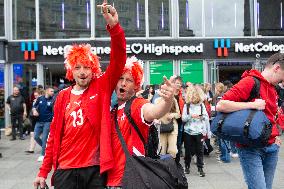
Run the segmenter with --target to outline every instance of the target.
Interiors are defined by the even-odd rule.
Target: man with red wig
[[[107,23],[107,28],[111,37],[111,48],[110,63],[105,73],[101,73],[99,61],[98,57],[92,53],[90,45],[85,44],[75,45],[72,46],[66,56],[65,67],[67,69],[66,78],[70,80],[75,80],[75,85],[61,91],[57,97],[54,108],[54,117],[51,126],[44,159],[37,177],[34,182],[34,188],[39,187],[44,188],[46,184],[45,179],[53,166],[54,173],[51,180],[51,184],[60,189],[80,188],[89,189],[103,189],[105,185],[105,178],[103,173],[112,168],[114,164],[111,145],[110,97],[122,73],[126,59],[126,43],[123,29],[118,22],[118,15],[115,9],[104,1],[102,5],[103,15]]]
[[[129,100],[139,91],[141,86],[143,83],[143,71],[142,62],[134,57],[128,58],[127,59],[123,72],[116,86],[115,92],[117,93],[118,106],[117,110],[112,111],[113,126],[112,127],[112,140],[114,160],[114,166],[108,173],[107,187],[111,189],[114,188],[122,188],[122,180],[124,172],[125,162],[125,155],[116,132],[114,122],[115,117],[117,117],[119,128],[127,145],[128,149],[130,149],[130,153],[140,156],[145,156],[145,151],[144,146],[137,133],[129,121],[124,113],[125,104]],[[135,98],[130,106],[131,116],[138,127],[146,142],[148,137],[149,127],[152,123],[154,119],[158,119],[167,113],[170,109],[173,102],[174,94],[174,88],[173,77],[169,81],[165,76],[164,78],[165,84],[161,86],[159,94],[163,99],[159,104],[152,104],[147,100],[143,98]]]

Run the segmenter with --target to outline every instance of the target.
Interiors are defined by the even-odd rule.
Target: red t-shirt
[[[127,145],[130,154],[134,154],[138,156],[145,156],[145,151],[144,146],[135,130],[130,123],[127,118],[124,112],[125,103],[118,107],[117,113],[117,117],[120,130]],[[123,150],[119,139],[115,129],[115,125],[113,125],[112,130],[112,141],[114,160],[114,167],[108,173],[108,177],[107,186],[121,186],[122,179],[124,172],[125,164],[126,158],[125,160],[125,155]],[[145,141],[147,141],[149,129],[149,124],[144,121],[143,114],[143,105],[150,102],[142,98],[136,98],[133,102],[131,106],[131,115],[138,127],[144,137]]]
[[[95,165],[99,165],[99,135],[98,128],[90,125],[85,112],[81,109],[82,95],[84,91],[78,91],[72,90],[70,96],[70,101],[67,105],[65,113],[64,121],[65,123],[64,128],[64,132],[61,144],[59,159],[58,158],[59,165],[59,169],[64,169],[86,167]]]

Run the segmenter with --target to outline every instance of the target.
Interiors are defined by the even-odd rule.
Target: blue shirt
[[[38,120],[36,121],[41,122],[51,122],[53,117],[53,112],[54,98],[52,97],[47,98],[44,96],[40,96],[37,100],[35,104],[34,103],[33,108],[36,108],[39,114]]]

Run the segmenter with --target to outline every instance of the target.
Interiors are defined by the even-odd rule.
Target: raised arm
[[[110,63],[108,67],[104,76],[103,75],[104,79],[108,80],[108,86],[110,87],[110,91],[113,91],[122,73],[126,60],[127,55],[126,54],[126,41],[124,32],[118,21],[118,14],[115,8],[109,5],[108,6],[105,0],[102,5],[103,15],[106,21],[107,25],[107,30],[109,31],[111,39],[111,46]],[[109,8],[109,13],[108,11]]]

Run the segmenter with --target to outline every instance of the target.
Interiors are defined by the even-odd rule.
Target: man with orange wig
[[[108,173],[107,187],[111,189],[114,188],[122,188],[122,180],[124,172],[125,162],[126,161],[124,153],[115,129],[114,119],[117,118],[119,128],[122,134],[127,146],[130,150],[130,154],[141,156],[145,155],[145,149],[142,141],[124,113],[124,109],[127,101],[130,101],[140,89],[143,83],[143,71],[142,62],[133,56],[133,57],[127,59],[123,72],[116,86],[115,91],[117,95],[118,104],[118,108],[112,111],[113,126],[112,127],[112,140],[114,160],[114,166]],[[132,101],[130,108],[131,116],[138,127],[146,142],[148,137],[149,127],[152,123],[154,119],[158,119],[167,113],[170,109],[173,102],[174,94],[173,77],[169,81],[165,76],[164,78],[165,84],[161,86],[159,94],[163,99],[159,104],[152,104],[146,99],[137,97]]]
[[[111,48],[110,63],[105,73],[101,73],[101,71],[98,57],[92,53],[90,45],[86,44],[73,45],[66,54],[65,67],[67,69],[66,78],[72,81],[75,80],[75,85],[61,91],[57,97],[54,108],[54,117],[50,129],[50,133],[48,138],[45,156],[39,172],[34,182],[34,188],[39,187],[44,188],[46,184],[45,179],[53,166],[54,173],[51,180],[51,184],[60,189],[74,188],[95,189],[103,189],[105,184],[105,178],[103,173],[112,168],[114,164],[111,145],[110,97],[122,73],[126,59],[126,43],[123,29],[118,22],[118,15],[115,9],[104,1],[102,5],[103,15],[107,23],[107,28],[111,37]]]

